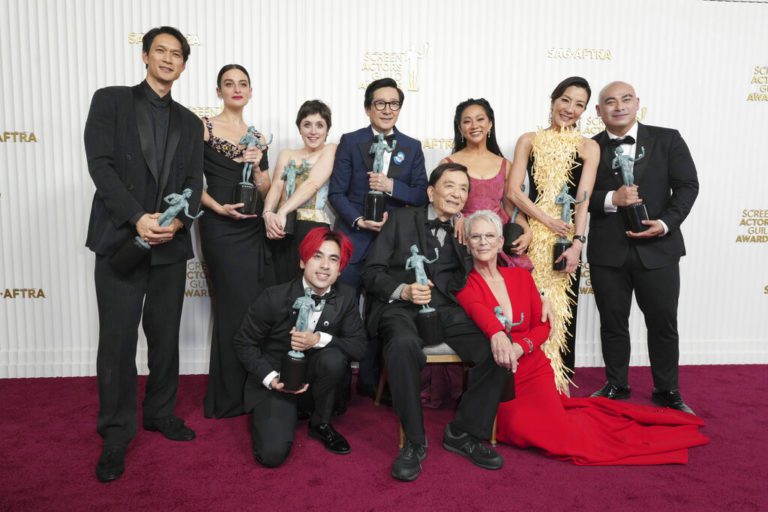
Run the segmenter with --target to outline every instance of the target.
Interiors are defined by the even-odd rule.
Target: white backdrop
[[[162,23],[181,28],[193,48],[186,70],[173,89],[173,98],[202,115],[216,113],[215,76],[222,65],[237,61],[250,70],[255,91],[245,117],[261,130],[275,135],[269,158],[274,162],[280,148],[301,144],[293,121],[299,105],[310,97],[324,99],[334,111],[330,141],[367,123],[362,106],[363,87],[376,77],[395,76],[407,93],[398,128],[423,141],[428,170],[449,153],[454,105],[469,97],[487,97],[496,111],[498,140],[505,155],[511,156],[518,135],[546,124],[551,90],[564,76],[586,76],[596,92],[610,80],[623,79],[636,85],[644,123],[678,128],[689,145],[698,169],[702,192],[683,228],[689,255],[682,260],[680,309],[681,359],[682,364],[768,363],[765,320],[768,309],[768,211],[765,143],[768,114],[768,5],[761,2],[722,2],[695,0],[650,0],[619,4],[610,0],[543,0],[536,2],[425,0],[418,1],[322,0],[203,1],[4,0],[0,34],[0,377],[94,375],[98,328],[93,278],[94,256],[83,246],[93,188],[86,166],[81,135],[93,91],[103,86],[136,84],[143,79],[140,34]],[[202,261],[190,261],[181,339],[181,372],[206,374],[210,339],[210,306]],[[599,324],[587,272],[582,280],[577,345],[577,366],[600,366]],[[632,313],[633,366],[648,363],[642,314]],[[601,129],[591,101],[581,127],[591,135]],[[142,337],[138,359],[145,372],[146,345]]]

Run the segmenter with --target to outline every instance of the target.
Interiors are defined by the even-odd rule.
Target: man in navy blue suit
[[[361,271],[371,245],[387,219],[388,213],[380,223],[364,219],[364,199],[370,190],[386,193],[386,211],[405,206],[421,206],[427,203],[427,175],[420,141],[407,136],[395,127],[404,99],[403,92],[392,78],[384,78],[371,82],[366,89],[364,99],[364,108],[371,125],[342,136],[337,149],[329,189],[329,200],[338,215],[335,228],[349,236],[354,245],[354,252],[350,263],[341,275],[341,280],[359,291],[361,284]],[[369,343],[368,353],[361,363],[358,390],[371,395],[376,381],[375,361],[378,343]],[[383,173],[372,173],[374,157],[369,151],[377,134],[384,134],[390,148],[394,139],[397,143],[393,152],[384,152]]]

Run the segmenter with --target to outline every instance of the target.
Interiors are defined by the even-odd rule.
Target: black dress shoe
[[[156,431],[162,433],[168,439],[175,441],[190,441],[196,438],[195,432],[186,426],[183,420],[174,416],[170,416],[157,419],[144,420],[143,424],[143,428],[148,431]]]
[[[622,399],[627,399],[630,397],[631,393],[630,387],[623,387],[614,385],[610,383],[606,383],[601,389],[593,393],[590,397],[603,397],[608,398],[613,400]]]
[[[678,410],[690,414],[695,415],[694,411],[684,402],[679,391],[679,390],[666,391],[660,390],[654,388],[651,399],[656,404],[661,406]]]
[[[394,462],[391,471],[391,475],[396,479],[403,481],[412,481],[419,477],[421,469],[421,463],[426,459],[426,449],[425,445],[411,443],[407,439],[405,445],[401,450]]]
[[[124,473],[124,463],[126,448],[123,446],[105,446],[102,452],[96,467],[96,473],[97,477],[100,482],[109,482],[117,479]]]
[[[467,458],[476,465],[482,468],[492,470],[496,470],[503,467],[503,458],[493,449],[484,445],[480,440],[468,433],[455,431],[448,423],[445,428],[443,440],[443,446],[448,450],[463,456]]]
[[[322,423],[314,426],[310,424],[309,429],[309,436],[322,441],[326,449],[337,454],[348,454],[351,450],[350,446],[346,439],[340,434],[328,423]]]

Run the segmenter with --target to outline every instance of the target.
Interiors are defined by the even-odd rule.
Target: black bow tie
[[[608,144],[609,147],[617,147],[624,144],[629,144],[631,145],[636,143],[635,139],[631,136],[626,136],[622,138],[617,138],[609,139]]]
[[[395,135],[393,132],[392,134],[385,136],[384,139],[391,147],[393,141],[395,140]],[[378,133],[376,133],[371,144],[375,143],[377,139]]]
[[[443,229],[447,232],[450,233],[453,228],[452,224],[448,221],[442,221],[438,218],[426,221],[426,225],[431,229]]]
[[[319,305],[324,300],[326,304],[335,299],[336,293],[332,290],[327,293],[321,296],[316,294],[312,294],[311,297],[315,302],[316,305]]]

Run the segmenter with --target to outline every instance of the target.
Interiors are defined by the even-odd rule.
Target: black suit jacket
[[[635,245],[643,265],[650,269],[663,267],[677,262],[686,252],[680,227],[690,211],[698,194],[699,188],[696,169],[688,148],[677,130],[638,124],[638,134],[636,144],[636,154],[642,146],[645,150],[645,156],[634,163],[635,183],[646,206],[649,218],[662,220],[670,230],[665,236],[638,240],[631,239],[625,235],[626,229],[622,212],[604,213],[604,202],[607,192],[616,190],[623,184],[620,171],[611,167],[615,156],[613,148],[608,147],[609,135],[604,131],[593,137],[601,147],[601,158],[592,195],[589,203],[590,217],[590,227],[587,254],[590,264],[618,267],[624,263],[631,245]]]
[[[390,212],[390,216],[375,241],[366,261],[362,277],[369,305],[367,323],[368,330],[374,337],[378,331],[378,324],[384,307],[416,307],[410,302],[396,300],[390,303],[390,296],[402,282],[409,284],[415,282],[414,270],[405,270],[405,262],[411,256],[410,247],[416,243],[420,253],[431,259],[435,256],[428,253],[426,221],[427,217],[427,207],[420,207],[401,208]],[[463,245],[458,243],[452,233],[447,233],[445,243],[452,243],[461,265],[449,282],[446,290],[440,290],[456,303],[454,293],[463,288],[473,265],[471,256]]]
[[[170,193],[179,193],[186,188],[192,189],[192,196],[188,199],[190,215],[198,211],[202,192],[203,160],[203,125],[191,111],[171,100],[164,164],[162,169],[157,168],[149,100],[140,84],[133,87],[109,87],[98,90],[93,97],[85,128],[84,138],[89,171],[96,187],[93,200],[86,245],[97,254],[110,255],[127,239],[136,235],[134,223],[141,214],[163,211],[169,206],[162,199]],[[177,232],[172,241],[152,247],[151,254],[152,264],[167,264],[185,260],[193,256],[189,233],[193,222],[182,213],[177,217],[187,228]]]
[[[290,331],[294,328],[298,312],[291,307],[296,299],[305,294],[300,276],[290,281],[265,289],[249,307],[240,329],[232,342],[238,357],[248,372],[245,390],[244,403],[246,410],[250,410],[271,392],[263,384],[264,378],[272,371],[280,371],[282,358],[290,349]],[[360,360],[364,355],[367,341],[359,312],[356,293],[351,287],[338,282],[332,286],[337,295],[325,304],[315,330],[332,335],[332,340],[325,348],[307,350],[308,356],[331,347],[337,347],[352,360]]]

